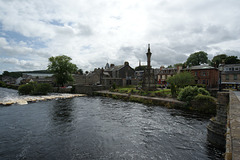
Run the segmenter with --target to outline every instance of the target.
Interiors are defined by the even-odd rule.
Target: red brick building
[[[189,68],[184,69],[181,71],[188,71],[192,73],[192,74],[195,78],[195,84],[205,84],[207,88],[217,88],[218,86],[219,76],[219,72],[217,68],[207,65],[203,64],[205,65],[193,66]]]

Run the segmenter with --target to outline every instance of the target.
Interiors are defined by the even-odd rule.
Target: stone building
[[[223,66],[223,71],[221,73],[221,84],[223,88],[240,88],[240,64],[226,64],[221,66]]]
[[[202,65],[194,66],[181,70],[184,71],[188,71],[192,73],[192,74],[195,78],[195,84],[202,84],[206,85],[207,88],[217,88],[218,86],[219,76],[219,72],[217,68],[204,64]]]
[[[160,70],[157,77],[158,84],[165,85],[167,84],[167,81],[166,80],[170,77],[174,76],[175,74],[180,73],[180,72],[182,68],[182,66],[178,66],[177,68],[165,68],[163,65],[162,67],[161,65]]]
[[[147,57],[147,66],[144,71],[143,77],[142,88],[145,90],[155,90],[156,88],[156,83],[155,78],[154,69],[152,69],[151,64],[151,57],[152,53],[150,51],[150,44],[148,44],[148,52],[146,53]]]
[[[106,86],[110,86],[114,84],[114,83],[118,86],[135,85],[136,83],[136,79],[134,77],[135,70],[131,67],[130,66],[128,62],[125,62],[124,65],[120,65],[114,66],[116,65],[112,64],[110,66],[107,64],[104,71],[102,72],[101,77],[101,84]]]
[[[77,85],[99,85],[100,83],[101,74],[103,70],[104,69],[96,68],[95,67],[94,71],[92,71],[86,74],[81,75],[79,74],[75,74],[73,75],[74,79],[74,84]]]

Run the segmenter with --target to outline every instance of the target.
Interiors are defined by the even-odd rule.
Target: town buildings
[[[135,78],[134,73],[135,75],[135,70],[130,66],[128,62],[126,62],[122,65],[117,65],[111,64],[110,67],[108,63],[107,62],[106,66],[101,75],[101,84],[106,86],[110,86],[114,84],[115,84],[118,86],[134,85],[137,84],[137,80]]]
[[[223,67],[223,71],[220,72],[221,78],[221,84],[222,88],[238,88],[239,90],[240,86],[240,64],[224,64],[219,66]]]
[[[195,84],[201,84],[206,85],[207,88],[218,88],[219,82],[219,72],[217,68],[210,66],[206,64],[202,64],[204,65],[193,66],[182,70],[183,71],[187,71],[192,73],[192,74],[195,78]]]
[[[164,86],[168,85],[167,84],[167,81],[166,80],[170,77],[174,76],[175,74],[180,73],[180,72],[182,68],[182,66],[178,66],[177,68],[165,68],[163,65],[162,67],[161,65],[160,70],[157,77],[158,84],[160,84]]]

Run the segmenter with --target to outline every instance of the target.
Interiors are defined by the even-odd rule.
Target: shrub
[[[37,84],[32,93],[30,94],[37,95],[45,95],[50,91],[52,90],[52,86],[51,85],[46,83],[41,83],[43,84]]]
[[[210,94],[206,89],[202,88],[198,88],[198,93],[203,94],[201,95],[206,95],[210,96]]]
[[[46,95],[48,92],[52,90],[52,86],[49,84],[44,83],[40,84],[34,83],[28,83],[30,84],[26,84],[19,86],[18,91],[19,94],[22,95],[27,95],[31,94],[32,95]]]
[[[181,101],[189,102],[193,100],[196,95],[197,97],[198,93],[198,88],[195,86],[196,87],[188,86],[184,88],[180,91],[178,96],[177,99]]]
[[[207,90],[203,88],[198,88],[197,86],[191,87],[193,86],[188,86],[184,88],[179,92],[178,98],[177,96],[178,100],[179,100],[183,101],[188,102],[192,101],[195,97],[196,96],[199,94],[210,96],[210,94]]]
[[[34,85],[30,84],[26,84],[19,86],[18,91],[19,94],[23,95],[27,95],[31,93],[34,89]]]
[[[0,81],[0,87],[6,87],[6,84],[2,81]]]
[[[203,113],[211,113],[215,114],[216,112],[216,101],[212,96],[199,94],[196,96],[195,97],[192,102],[192,106],[194,109],[199,111]]]

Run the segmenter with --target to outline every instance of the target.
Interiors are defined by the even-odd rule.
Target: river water
[[[94,159],[98,160],[105,159],[134,159],[139,160],[143,159],[176,160],[206,160],[211,159],[215,160],[222,159],[222,152],[209,144],[207,140],[207,131],[206,127],[209,122],[207,118],[178,110],[146,105],[101,97],[77,97],[70,99],[62,99],[43,101],[22,105],[15,104],[10,106],[0,106],[0,160],[16,159],[39,160],[37,159],[50,160],[61,160]],[[17,96],[17,91],[0,88],[0,98]]]

